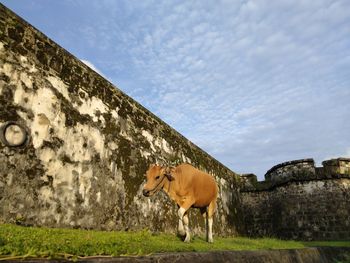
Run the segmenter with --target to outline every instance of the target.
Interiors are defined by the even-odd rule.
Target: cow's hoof
[[[210,239],[206,241],[209,243],[213,243],[214,242],[213,239]]]
[[[190,235],[186,235],[186,237],[184,241],[185,243],[189,243],[190,241]]]
[[[178,232],[179,236],[183,236],[182,237],[186,235],[186,232],[184,230],[180,230],[179,228]]]

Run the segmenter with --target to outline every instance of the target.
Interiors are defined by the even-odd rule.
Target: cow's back
[[[177,167],[177,169],[181,174],[184,185],[183,185],[191,194],[195,200],[194,207],[203,207],[208,206],[211,202],[217,198],[217,193],[218,191],[216,183],[214,178],[208,174],[201,171],[188,164],[182,164]]]

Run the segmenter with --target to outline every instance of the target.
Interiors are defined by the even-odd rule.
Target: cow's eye
[[[161,176],[156,176],[155,178],[157,181],[160,177]]]

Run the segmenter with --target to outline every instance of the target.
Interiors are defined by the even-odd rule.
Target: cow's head
[[[170,181],[174,180],[174,178],[171,174],[173,168],[169,167],[165,167],[157,165],[151,165],[147,171],[145,177],[146,175],[146,183],[143,189],[143,195],[147,197],[154,195],[157,192],[161,189],[162,189],[164,185],[166,180]]]

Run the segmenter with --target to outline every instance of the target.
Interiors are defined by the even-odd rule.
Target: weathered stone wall
[[[247,235],[252,236],[273,236],[285,239],[316,240],[350,240],[350,173],[349,169],[350,159],[341,158],[323,162],[324,167],[314,168],[314,161],[310,159],[290,162],[279,165],[272,169],[266,174],[264,182],[257,182],[253,175],[246,175],[242,181],[244,185],[241,190],[244,219]]]
[[[159,119],[73,56],[0,4],[0,127],[0,221],[59,227],[75,227],[101,229],[138,229],[147,227],[153,230],[174,232],[177,223],[176,206],[163,193],[149,199],[142,197],[143,177],[149,164],[158,161],[169,161],[187,162],[213,175],[219,184],[220,192],[214,230],[216,234],[227,235],[236,234],[242,225],[236,175],[175,131]],[[199,233],[199,227],[203,227],[203,219],[193,211],[190,216],[192,229]]]
[[[225,235],[246,234],[250,236],[275,236],[281,238],[306,239],[350,239],[350,159],[340,158],[323,162],[323,167],[315,167],[313,159],[298,160],[277,165],[268,171],[263,182],[258,182],[255,175],[245,175],[239,180],[235,174],[204,152],[73,56],[0,4],[0,222],[15,222],[20,224],[83,228],[133,230],[147,227],[155,231],[175,232],[177,222],[176,207],[163,193],[149,199],[142,197],[143,176],[149,164],[157,162],[187,162],[213,175],[217,181],[220,189],[217,214],[215,219],[214,230],[216,234]],[[190,212],[191,228],[196,233],[203,231],[203,221],[198,212]],[[242,191],[238,192],[239,181]]]

